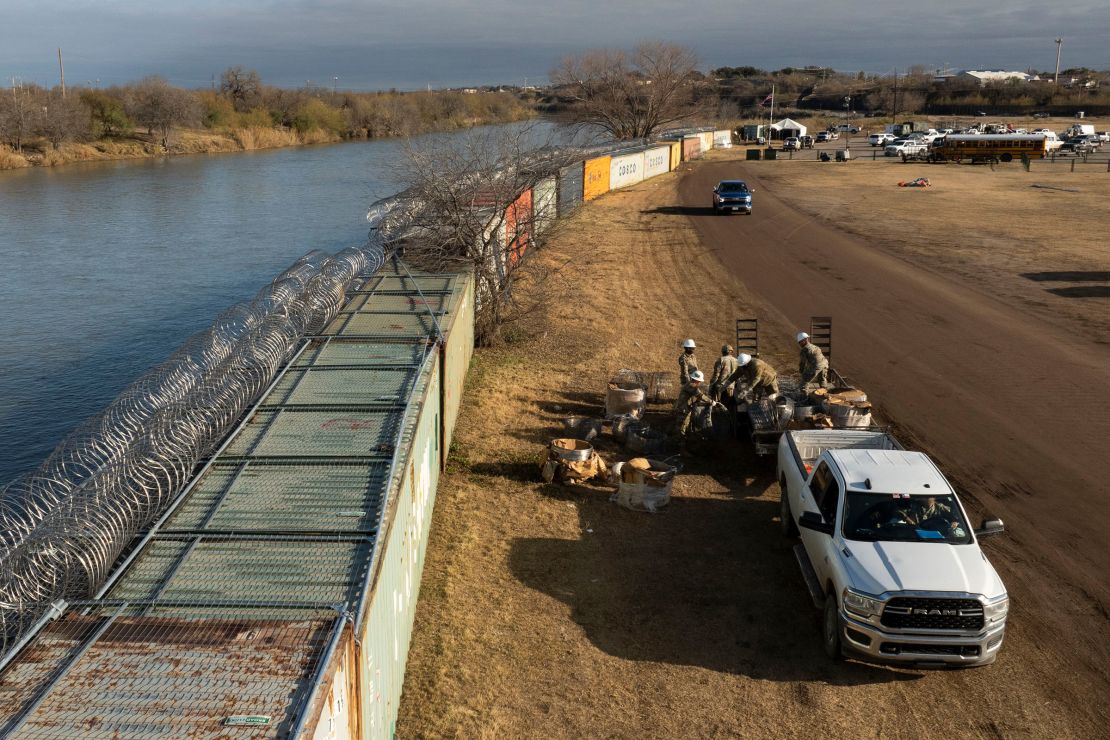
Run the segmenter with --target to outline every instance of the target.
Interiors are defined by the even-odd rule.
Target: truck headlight
[[[855,614],[866,617],[881,615],[884,603],[880,600],[864,594],[845,588],[842,595],[843,605],[846,610]]]
[[[992,603],[985,604],[984,609],[984,617],[989,622],[994,622],[1004,620],[1007,615],[1009,603],[1008,597],[1005,597]]]

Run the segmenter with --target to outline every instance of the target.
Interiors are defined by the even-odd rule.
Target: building
[[[1020,82],[1028,82],[1037,78],[1027,73],[1015,71],[991,70],[987,71],[969,70],[965,70],[951,78],[960,81],[965,81],[974,80],[981,86],[990,83],[1002,83],[1015,81]]]

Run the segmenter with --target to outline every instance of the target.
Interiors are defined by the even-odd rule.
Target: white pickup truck
[[[786,432],[779,443],[778,474],[782,491],[781,511],[783,532],[788,536],[802,536],[795,552],[815,605],[823,609],[823,636],[826,653],[834,659],[850,651],[874,660],[919,664],[977,666],[993,663],[1002,644],[1009,601],[1004,585],[978,545],[977,538],[1003,532],[1001,520],[988,520],[974,531],[952,487],[932,461],[922,453],[905,451],[895,438],[883,432],[864,430],[816,430]]]

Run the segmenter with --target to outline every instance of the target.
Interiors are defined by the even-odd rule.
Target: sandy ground
[[[572,263],[548,289],[558,299],[514,344],[478,353],[469,381],[449,469],[438,495],[397,734],[401,737],[922,737],[1093,737],[1105,732],[1110,710],[1096,699],[1110,695],[1099,654],[1079,661],[1061,633],[1092,628],[1091,641],[1105,635],[1106,619],[1086,603],[1067,609],[1066,620],[1022,619],[1043,602],[1018,608],[1000,658],[993,667],[967,671],[922,671],[828,661],[821,652],[818,623],[786,540],[777,531],[778,492],[772,464],[754,459],[746,445],[725,442],[715,454],[688,460],[667,513],[654,515],[624,511],[608,501],[609,488],[547,486],[538,481],[536,459],[567,413],[600,414],[605,379],[619,367],[673,370],[681,338],[695,336],[702,365],[711,365],[717,345],[733,336],[733,319],[756,311],[766,318],[764,331],[787,335],[791,318],[748,289],[721,261],[739,245],[707,238],[690,206],[681,206],[680,182],[711,163],[603,197],[570,219],[546,252],[548,260]],[[1021,551],[996,539],[985,547],[1007,576],[1020,578]],[[789,345],[778,341],[766,355],[782,367],[794,362]],[[598,445],[610,463],[623,458],[614,444]],[[746,217],[720,220],[740,228]]]

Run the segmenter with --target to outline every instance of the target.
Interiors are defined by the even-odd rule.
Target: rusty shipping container
[[[607,155],[585,160],[584,171],[583,199],[588,201],[608,192],[610,188],[610,174],[611,156]]]
[[[531,244],[533,237],[533,192],[531,188],[523,191],[514,202],[507,207],[504,216],[504,221],[506,258],[510,267],[515,267],[520,261]]]
[[[173,737],[389,738],[393,736],[439,474],[451,441],[474,341],[474,283],[469,275],[413,273],[398,263],[365,278],[321,335],[305,341],[252,411],[90,600],[57,605],[23,649],[0,667],[0,735],[6,738]]]

